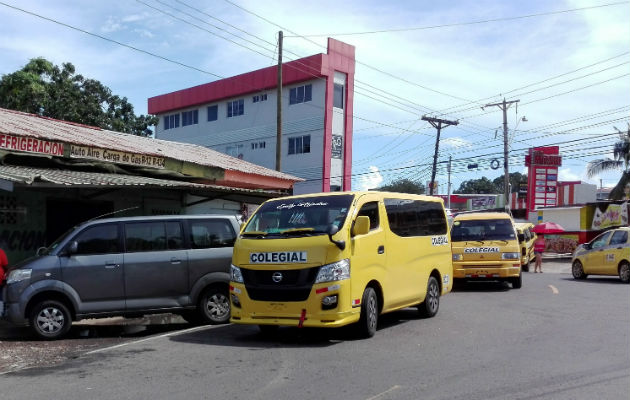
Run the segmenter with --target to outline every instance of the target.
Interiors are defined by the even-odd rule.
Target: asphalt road
[[[585,281],[575,281],[568,273],[569,264],[545,262],[543,274],[525,273],[523,288],[516,290],[498,282],[469,284],[442,298],[440,313],[434,319],[420,319],[413,308],[382,316],[375,338],[357,341],[349,329],[325,330],[283,328],[272,338],[261,337],[256,327],[232,325],[193,328],[175,325],[174,330],[104,344],[53,366],[28,368],[0,376],[0,392],[12,399],[62,398],[67,399],[219,399],[450,399],[628,399],[630,384],[630,287],[613,278],[591,277]]]

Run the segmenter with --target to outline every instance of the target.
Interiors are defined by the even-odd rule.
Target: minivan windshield
[[[66,237],[73,233],[76,228],[76,226],[71,228],[54,241],[51,245],[40,250],[38,248],[38,255],[49,255],[58,247],[61,242],[65,240]]]
[[[467,241],[508,240],[512,240],[516,239],[514,229],[511,221],[507,219],[489,219],[487,220],[462,220],[454,222],[451,233],[451,238],[452,242]]]
[[[274,236],[305,236],[328,233],[332,227],[340,228],[344,223],[353,199],[354,195],[329,195],[298,198],[289,198],[274,200],[264,203],[256,212],[242,232],[243,236],[259,237]]]

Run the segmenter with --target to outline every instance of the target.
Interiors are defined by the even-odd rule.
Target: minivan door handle
[[[181,260],[176,258],[171,258],[171,263],[174,264],[180,264],[181,262]]]
[[[118,264],[114,262],[106,262],[105,264],[105,268],[107,269],[111,269],[119,267],[119,264]]]
[[[384,246],[382,245],[378,247],[378,254],[383,254],[385,250]]]

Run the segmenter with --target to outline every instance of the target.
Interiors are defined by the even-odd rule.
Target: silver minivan
[[[40,249],[38,256],[24,261],[10,269],[3,295],[4,303],[3,318],[18,326],[31,326],[36,335],[44,339],[58,339],[68,332],[73,320],[115,316],[139,316],[147,314],[168,312],[180,314],[189,322],[217,324],[229,322],[230,308],[228,292],[233,245],[239,231],[239,222],[235,216],[218,215],[110,218],[89,221],[70,230],[49,247]]]

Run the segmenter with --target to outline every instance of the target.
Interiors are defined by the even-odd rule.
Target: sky
[[[585,168],[590,160],[612,157],[613,144],[619,139],[615,129],[628,130],[630,118],[630,1],[600,0],[505,0],[414,0],[391,1],[357,0],[337,1],[171,0],[0,0],[0,75],[12,73],[37,56],[59,64],[70,61],[83,76],[96,79],[132,103],[137,114],[147,114],[147,98],[277,64],[277,31],[284,31],[284,61],[326,52],[327,36],[356,46],[353,152],[353,189],[375,188],[404,177],[424,184],[430,180],[437,131],[422,116],[439,118],[459,123],[442,129],[436,175],[440,193],[447,192],[447,161],[452,158],[450,180],[455,191],[465,180],[500,177],[504,170],[490,168],[496,158],[503,166],[503,116],[500,107],[484,105],[519,100],[508,108],[509,171],[525,173],[524,156],[532,146],[559,145],[563,160],[559,180],[588,182],[610,188],[618,181],[621,172],[610,172],[588,179]]]

